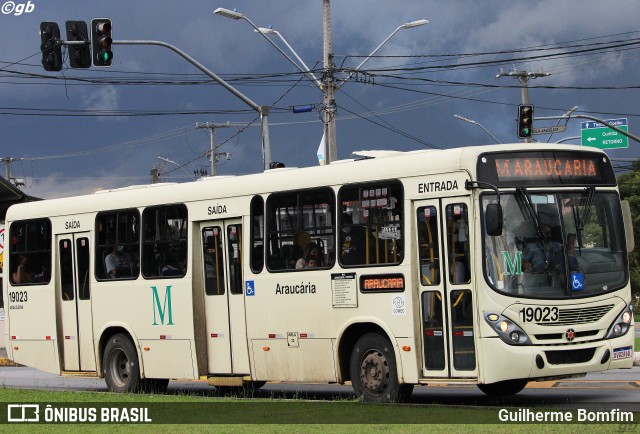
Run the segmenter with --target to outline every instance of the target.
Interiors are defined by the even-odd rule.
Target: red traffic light
[[[95,24],[96,26],[96,32],[100,35],[106,35],[111,33],[112,26],[110,21],[100,21]]]

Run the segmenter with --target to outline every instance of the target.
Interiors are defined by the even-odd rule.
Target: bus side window
[[[403,230],[403,192],[402,185],[396,181],[388,181],[363,184],[347,185],[340,189],[338,198],[342,214],[340,225],[340,249],[338,253],[340,264],[345,267],[390,264],[397,264],[402,262],[404,245]]]
[[[468,213],[466,204],[451,204],[446,206],[447,228],[447,238],[449,269],[449,279],[452,284],[462,284],[471,282],[468,228]]]
[[[140,215],[138,209],[126,209],[101,212],[96,216],[95,268],[94,273],[97,280],[122,279],[136,279],[139,274],[140,252]],[[106,258],[115,253],[122,258],[118,261]],[[111,272],[116,262],[120,265],[115,267],[115,273]],[[107,268],[112,267],[111,271]]]
[[[262,271],[264,264],[264,202],[261,196],[254,196],[251,201],[251,209],[250,220],[251,224],[250,229],[250,244],[251,248],[250,257],[251,270],[255,273],[259,273]]]
[[[187,208],[183,203],[163,206],[149,207],[145,209],[142,215],[143,235],[142,264],[142,273],[145,278],[172,277],[182,277],[186,274],[187,260]]]
[[[9,253],[9,276],[11,284],[15,285],[32,284],[49,284],[51,277],[51,251],[52,247],[51,224],[49,219],[37,219],[39,220],[20,221],[12,222],[7,240],[10,240]]]
[[[420,265],[419,269],[420,275],[420,281],[423,286],[434,286],[440,284],[440,266],[437,209],[433,206],[418,207],[417,214],[418,248]]]
[[[222,229],[218,226],[208,227],[202,229],[203,257],[205,276],[205,295],[221,295],[225,293],[224,280],[224,269],[222,239]]]
[[[309,190],[275,193],[269,196],[267,200],[267,229],[268,233],[267,264],[270,271],[289,270],[305,270],[315,268],[329,268],[333,266],[335,256],[333,252],[335,248],[335,211],[333,191],[328,187]],[[316,246],[319,251],[316,259],[312,261],[304,254],[311,250],[309,246]]]

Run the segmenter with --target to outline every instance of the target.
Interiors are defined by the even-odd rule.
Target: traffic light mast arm
[[[635,141],[640,143],[640,137],[634,135],[628,132],[623,130],[616,126],[611,124],[604,120],[594,117],[587,115],[574,115],[570,114],[568,115],[558,116],[540,117],[536,117],[535,120],[549,120],[568,119],[575,118],[586,119],[598,122],[604,125],[609,128],[614,130],[623,135]]]
[[[254,110],[259,113],[262,113],[262,107],[257,104],[230,85],[221,78],[183,51],[172,45],[161,41],[147,40],[113,40],[111,45],[154,45],[168,48],[176,53],[207,75],[244,102]]]
[[[183,51],[172,45],[162,41],[146,40],[113,40],[111,45],[152,45],[165,47],[175,52],[226,89],[254,110],[260,115],[262,131],[263,160],[265,170],[269,168],[271,161],[270,143],[268,125],[268,120],[269,106],[260,106],[254,102],[214,73]]]

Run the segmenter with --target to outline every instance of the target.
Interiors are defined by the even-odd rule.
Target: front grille
[[[585,348],[587,349],[572,350],[544,351],[549,364],[558,365],[580,363],[584,363],[588,362],[592,359],[595,352],[595,348]]]
[[[559,309],[559,321],[551,323],[547,322],[536,323],[542,326],[573,325],[591,323],[598,321],[612,309],[615,305],[611,304],[609,305],[568,309]]]
[[[551,333],[549,334],[538,334],[533,336],[538,340],[557,340],[565,338],[563,333]],[[589,330],[587,331],[581,331],[575,332],[574,338],[588,337],[597,335],[599,332],[599,330]]]

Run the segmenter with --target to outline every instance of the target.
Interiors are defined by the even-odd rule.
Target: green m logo
[[[512,259],[508,251],[502,251],[504,262],[503,270],[504,269],[503,276],[514,275],[522,275],[522,258],[521,260],[522,252],[520,251],[516,251],[513,260]]]
[[[168,318],[168,322],[166,325],[174,325],[172,318],[171,290],[171,286],[166,286],[164,297],[164,301],[161,303],[159,294],[156,286],[152,286],[152,296],[153,312],[154,316],[153,325],[159,325],[157,321],[157,317],[159,317],[161,325],[165,325],[165,314],[167,314]]]

